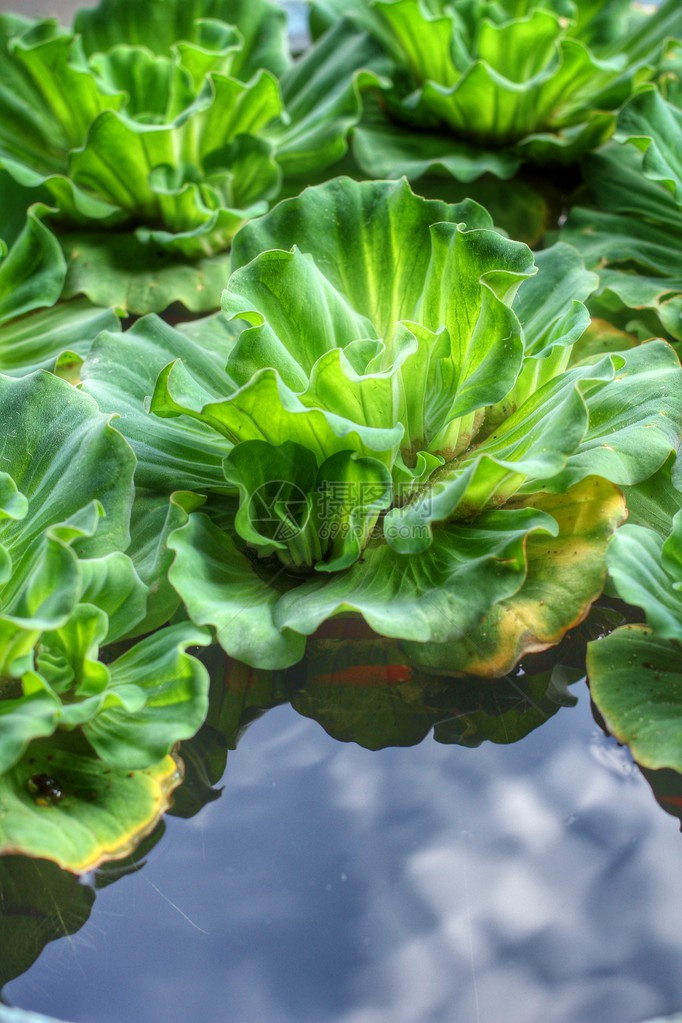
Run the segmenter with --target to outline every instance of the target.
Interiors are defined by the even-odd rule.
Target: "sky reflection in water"
[[[10,1001],[78,1023],[201,1019],[203,1023],[438,1023],[455,1020],[483,1023],[593,1023],[598,1020],[631,1023],[682,1007],[681,932],[682,882],[679,822],[659,809],[647,784],[626,753],[604,738],[592,721],[584,687],[577,709],[564,709],[519,744],[471,749],[441,745],[428,738],[417,747],[372,752],[330,739],[319,726],[282,705],[252,725],[229,760],[223,796],[189,821],[168,819],[166,834],[143,870],[98,893],[89,923],[74,937],[49,945],[34,968],[5,989]]]

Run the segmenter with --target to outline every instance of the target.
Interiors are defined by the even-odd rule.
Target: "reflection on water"
[[[134,863],[114,864],[94,877],[97,893],[42,864],[42,892],[51,884],[53,911],[21,859],[7,864],[14,880],[0,882],[11,935],[22,935],[21,945],[0,931],[0,977],[14,977],[47,944],[37,963],[3,990],[8,1001],[70,1021],[173,1023],[196,1017],[207,1023],[524,1023],[541,1018],[544,1023],[635,1023],[682,1007],[680,838],[681,778],[666,771],[648,775],[659,800],[628,756],[594,724],[584,683],[565,688],[572,650],[564,644],[559,674],[545,658],[530,662],[527,674],[497,685],[482,682],[478,706],[472,687],[413,674],[392,645],[342,637],[315,645],[304,666],[276,676],[215,662],[211,716],[200,740],[184,747],[190,779],[175,808],[186,820],[167,818],[165,836],[153,835]],[[420,744],[372,751],[333,738],[315,721],[296,713],[287,700],[335,734],[382,746],[386,722],[392,739]],[[358,703],[349,698],[349,662],[358,681]],[[64,925],[74,935],[53,941]],[[418,741],[437,720],[435,736]]]

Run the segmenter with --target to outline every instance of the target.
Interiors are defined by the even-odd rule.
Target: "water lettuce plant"
[[[592,696],[610,731],[621,743],[628,743],[637,762],[652,769],[671,768],[682,773],[682,672],[680,668],[682,649],[682,496],[678,491],[676,511],[666,536],[646,525],[628,524],[619,530],[610,545],[607,558],[610,575],[618,595],[629,604],[644,610],[647,625],[633,624],[622,627],[588,648],[587,664]]]
[[[383,89],[373,112],[355,134],[354,152],[364,172],[374,177],[405,175],[413,179],[433,170],[451,173],[460,180],[470,181],[487,171],[508,179],[524,160],[551,163],[570,161],[604,141],[613,132],[614,112],[640,84],[654,75],[669,36],[682,37],[682,13],[676,0],[668,0],[654,13],[635,9],[628,0],[599,3],[590,0],[373,0],[315,0],[313,24],[319,29],[346,17],[365,30],[390,61],[390,87]]]
[[[3,438],[0,483],[0,850],[47,856],[72,869],[87,869],[104,856],[119,853],[158,819],[181,776],[169,753],[176,742],[195,733],[206,714],[208,681],[204,669],[185,649],[209,641],[206,633],[185,622],[161,630],[114,653],[102,649],[131,635],[147,613],[148,590],[125,551],[128,546],[135,455],[91,399],[52,374],[41,371],[18,379],[0,376],[0,420]]]
[[[572,349],[590,322],[582,301],[597,284],[572,248],[559,244],[534,258],[526,246],[495,233],[487,213],[473,202],[451,205],[416,197],[405,182],[360,183],[341,178],[285,201],[237,234],[223,310],[243,328],[221,351],[228,356],[218,373],[214,344],[164,329],[154,319],[138,322],[133,331],[138,360],[159,368],[165,344],[167,364],[158,375],[147,417],[143,398],[129,394],[123,429],[139,455],[145,487],[151,462],[186,481],[187,452],[201,439],[192,488],[206,498],[167,539],[174,558],[169,577],[195,623],[213,626],[222,645],[233,656],[257,667],[280,668],[299,661],[310,635],[328,618],[347,613],[359,614],[378,634],[401,639],[416,660],[435,668],[501,675],[526,652],[551,646],[582,617],[604,586],[606,542],[625,517],[624,500],[614,484],[631,485],[653,474],[677,448],[682,417],[682,370],[672,349],[663,342],[571,365]],[[119,403],[126,384],[125,352],[103,334],[83,367],[83,384],[107,411]]]
[[[673,340],[682,340],[682,248],[680,244],[682,225],[682,167],[679,156],[682,145],[682,110],[665,100],[658,91],[648,88],[629,100],[619,115],[616,141],[585,160],[584,172],[592,205],[575,206],[571,211],[561,237],[579,248],[588,264],[600,273],[600,289],[594,303],[595,312],[633,330],[643,338],[661,333]]]
[[[65,296],[83,294],[96,303],[142,313],[180,302],[193,311],[212,308],[225,281],[225,253],[237,228],[250,217],[264,211],[286,181],[321,171],[345,154],[347,132],[359,115],[359,87],[376,78],[369,73],[338,76],[335,53],[343,54],[358,34],[342,27],[293,66],[287,49],[283,10],[268,0],[154,0],[143,5],[130,0],[104,0],[98,8],[79,12],[72,32],[49,20],[30,21],[15,15],[0,15],[0,165],[23,187],[55,208],[51,219],[68,261]]]

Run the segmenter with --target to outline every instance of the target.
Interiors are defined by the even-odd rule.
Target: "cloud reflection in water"
[[[680,910],[682,899],[678,821],[662,813],[642,776],[615,745],[600,737],[584,697],[576,710],[565,709],[519,744],[468,749],[426,741],[417,747],[373,752],[333,741],[315,724],[280,706],[255,723],[230,757],[223,796],[190,821],[168,821],[169,836],[156,848],[144,870],[101,892],[75,950],[50,945],[35,968],[6,989],[17,1003],[74,1021],[172,1023],[194,1017],[210,1023],[525,1023],[534,1018],[547,1023],[632,1023],[682,1006]]]

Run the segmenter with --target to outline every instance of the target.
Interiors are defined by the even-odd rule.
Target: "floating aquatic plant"
[[[507,179],[525,160],[543,163],[569,162],[604,141],[612,132],[616,110],[641,83],[652,77],[670,36],[682,36],[682,14],[675,0],[664,3],[656,13],[638,11],[626,0],[605,4],[584,0],[374,0],[316,0],[313,24],[319,29],[346,17],[363,29],[389,59],[391,84],[380,92],[377,104],[355,135],[354,153],[367,175],[420,177],[423,173],[445,171],[468,182],[489,171]]]
[[[148,590],[127,554],[135,457],[125,441],[90,399],[50,373],[39,372],[18,380],[0,376],[0,418],[3,440],[0,480],[0,850],[42,855],[75,869],[86,869],[102,857],[116,855],[157,820],[181,776],[169,753],[176,742],[195,733],[206,714],[208,680],[202,666],[184,651],[190,645],[207,643],[206,633],[187,623],[175,624],[112,654],[103,649],[132,635],[147,613]]]
[[[50,20],[32,21],[13,15],[0,15],[0,164],[19,184],[56,208],[51,220],[69,262],[65,296],[84,294],[97,304],[118,306],[136,313],[161,310],[176,301],[193,310],[211,309],[225,281],[225,253],[237,228],[251,216],[264,212],[288,179],[321,171],[345,153],[347,132],[359,114],[359,87],[374,76],[362,73],[339,79],[334,55],[349,48],[349,30],[340,29],[293,66],[287,50],[283,10],[266,0],[246,3],[229,0],[158,0],[141,5],[130,0],[105,0],[96,10],[79,12],[72,32]]]
[[[194,487],[208,498],[167,540],[176,557],[168,575],[195,623],[212,625],[227,652],[255,666],[281,667],[299,660],[308,637],[329,617],[351,611],[362,616],[377,633],[404,640],[414,658],[435,667],[502,675],[526,651],[549,646],[582,617],[603,586],[605,544],[626,513],[616,484],[632,484],[651,475],[677,446],[682,415],[681,369],[673,350],[663,342],[571,366],[571,351],[590,321],[582,299],[597,283],[571,248],[559,245],[538,255],[496,233],[485,210],[469,202],[453,206],[416,197],[405,183],[358,183],[341,178],[285,202],[237,235],[223,310],[243,327],[222,349],[223,368],[216,372],[216,350],[147,319],[128,334],[140,360],[159,367],[164,344],[170,361],[158,376],[148,418],[142,398],[128,399],[124,430],[140,456],[145,487],[154,463],[187,480],[187,453],[198,443],[202,459],[193,465]],[[107,411],[120,402],[126,377],[117,370],[127,356],[103,334],[83,368],[84,385]]]

